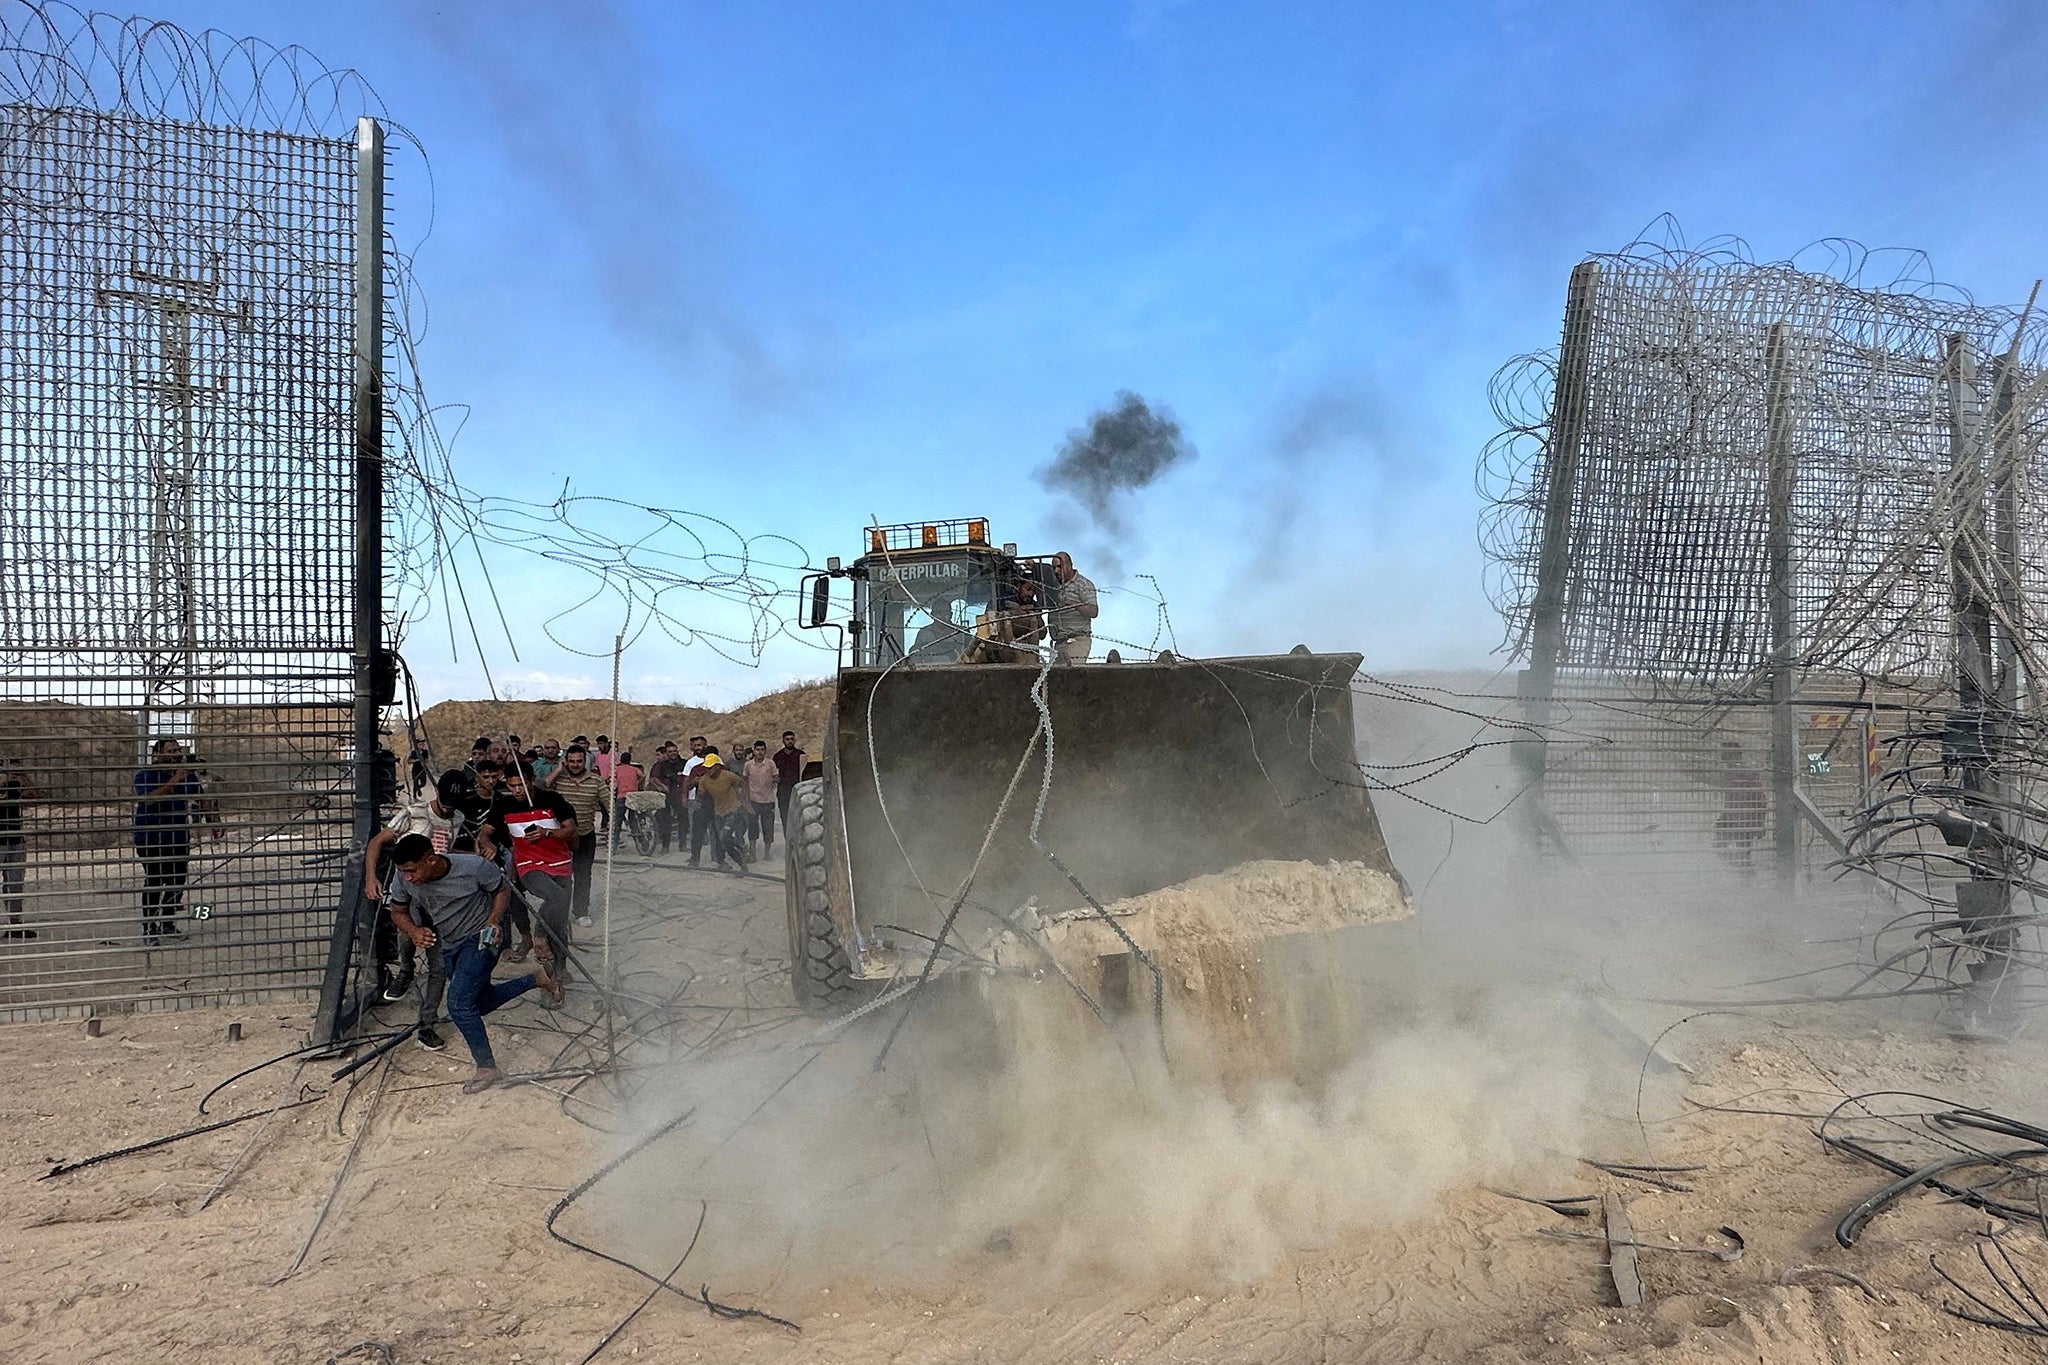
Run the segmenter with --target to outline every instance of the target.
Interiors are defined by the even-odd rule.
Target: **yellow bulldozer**
[[[1035,613],[1060,603],[1052,559],[991,543],[985,518],[867,527],[867,552],[805,579],[803,626],[839,632],[840,665],[824,748],[792,795],[786,834],[786,884],[793,985],[799,1003],[814,1014],[842,1014],[934,961],[946,968],[1037,957],[1104,1006],[1155,1007],[1166,986],[1157,963],[1185,919],[1162,908],[1167,890],[1245,869],[1335,868],[1351,876],[1337,894],[1271,876],[1257,882],[1267,900],[1316,899],[1315,906],[1280,905],[1247,935],[1338,929],[1410,913],[1357,763],[1351,687],[1361,656],[1313,652],[1200,660],[1147,651],[1072,664],[1057,662]]]

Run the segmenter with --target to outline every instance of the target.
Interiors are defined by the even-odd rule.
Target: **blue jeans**
[[[451,1022],[464,1039],[478,1068],[490,1068],[496,1065],[482,1017],[536,986],[537,978],[532,974],[494,983],[490,977],[498,959],[498,951],[483,949],[472,934],[457,942],[439,945],[447,979],[447,1013]]]

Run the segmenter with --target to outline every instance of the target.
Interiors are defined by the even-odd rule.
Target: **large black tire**
[[[785,835],[785,880],[793,989],[798,1005],[813,1016],[837,1016],[854,1008],[865,997],[830,912],[829,893],[830,848],[824,780],[813,779],[800,782],[792,789]]]

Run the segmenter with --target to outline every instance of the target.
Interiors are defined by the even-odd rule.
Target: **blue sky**
[[[1009,4],[386,3],[362,7],[160,3],[162,17],[303,46],[363,73],[431,157],[433,222],[416,261],[432,315],[422,354],[434,399],[471,409],[455,449],[462,481],[478,491],[546,501],[561,488],[695,511],[851,558],[865,523],[982,514],[1029,552],[1071,547],[1109,594],[1100,634],[1146,643],[1158,616],[1138,573],[1157,576],[1182,647],[1202,654],[1311,646],[1363,650],[1372,669],[1497,664],[1500,625],[1483,596],[1472,467],[1492,428],[1486,381],[1510,355],[1555,344],[1565,276],[1583,253],[1620,247],[1666,211],[1695,239],[1735,233],[1773,259],[1828,235],[1926,249],[1940,279],[2016,304],[2041,269],[2044,130],[2030,82],[2048,48],[2048,6],[2021,4],[1544,3],[1230,4],[1188,0]],[[588,593],[574,570],[509,552],[492,561],[521,658],[492,627],[491,676],[510,695],[599,695],[609,686],[607,651],[621,612],[601,599],[540,627]],[[1125,388],[1174,410],[1199,455],[1132,499],[1113,548],[1033,477],[1065,436]],[[643,634],[624,664],[629,696],[722,704],[831,667],[810,638],[773,640],[757,664]],[[474,651],[431,620],[413,630],[408,653],[431,695],[484,695]],[[421,168],[401,160],[392,197],[401,241],[427,229]],[[688,624],[746,634],[726,601],[669,602]]]

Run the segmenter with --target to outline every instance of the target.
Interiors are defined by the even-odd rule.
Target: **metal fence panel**
[[[1933,782],[1998,838],[1966,859],[1942,855],[1933,824],[1883,827],[1886,857],[1918,856],[1915,885],[1884,884],[1936,904],[1955,904],[1951,878],[2017,883],[2031,811],[1995,794],[2037,747],[2040,619],[2048,603],[2048,539],[2040,512],[2048,491],[2048,314],[1986,305],[1931,283],[1909,256],[1907,273],[1880,279],[1875,256],[1835,243],[1826,271],[1750,261],[1738,247],[1643,244],[1585,260],[1573,271],[1560,350],[1504,367],[1493,392],[1504,427],[1480,466],[1490,506],[1481,528],[1511,646],[1531,661],[1520,688],[1535,741],[1523,746],[1539,835],[1639,875],[1753,870],[1768,859],[1783,891],[1812,885],[1874,811],[1898,808],[1898,785]],[[1940,758],[1902,770],[1890,755],[1908,735]],[[1847,858],[1871,871],[1868,844]]]
[[[351,416],[358,159],[354,141],[263,132],[92,110],[0,105],[0,762],[0,870],[7,874],[0,955],[0,1017],[318,986],[357,800],[353,765],[355,440]],[[163,786],[179,764],[152,765],[151,741],[174,736],[196,759],[156,804],[138,804],[138,786]]]
[[[1510,364],[1495,384],[1504,429],[1481,466],[1490,505],[1482,533],[1512,645],[1531,645],[1547,505],[1566,510],[1555,561],[1564,571],[1557,665],[1610,675],[1682,681],[1728,692],[1758,681],[1773,659],[1769,549],[1773,392],[1782,400],[1793,662],[1802,671],[1919,683],[1953,674],[1954,544],[1960,527],[1982,526],[1986,463],[1993,463],[1995,370],[2014,354],[2009,441],[2017,453],[2018,545],[2004,556],[2028,617],[2048,603],[2048,536],[2037,513],[2048,490],[2040,437],[2048,427],[2048,318],[1980,305],[1913,279],[1877,287],[1734,254],[1647,247],[1589,258],[1573,380],[1583,397],[1568,453],[1554,449],[1553,387],[1540,357]],[[1959,384],[1952,364],[1959,349],[1971,371]]]

